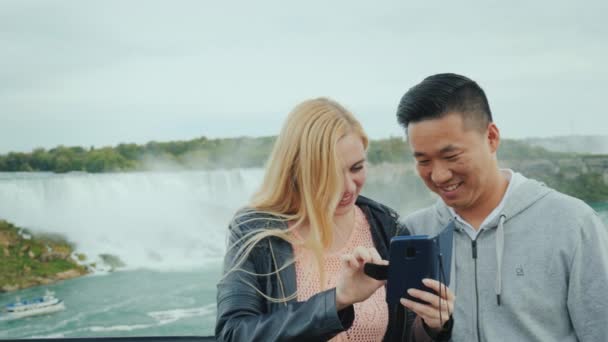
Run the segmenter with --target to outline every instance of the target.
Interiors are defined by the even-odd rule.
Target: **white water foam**
[[[34,232],[60,233],[76,244],[77,250],[86,254],[89,258],[86,262],[99,262],[98,255],[103,254],[117,255],[129,268],[145,268],[165,271],[189,269],[221,261],[225,248],[225,236],[228,224],[235,211],[246,204],[263,177],[263,169],[241,169],[235,170],[91,174],[81,173],[58,174],[44,173],[0,173],[0,217]]]
[[[92,332],[108,332],[125,331],[129,331],[145,329],[153,327],[154,325],[141,324],[138,324],[134,325],[119,325],[106,327],[104,326],[91,326],[86,329]]]
[[[178,309],[174,309],[161,311],[149,312],[148,315],[158,321],[160,325],[172,323],[181,319],[194,317],[205,316],[215,314],[216,310],[216,304],[215,303],[198,308]]]

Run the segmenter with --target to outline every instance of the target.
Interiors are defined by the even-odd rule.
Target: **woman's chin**
[[[354,208],[354,202],[350,203],[348,203],[344,205],[340,205],[336,208],[334,216],[341,216],[350,213]]]

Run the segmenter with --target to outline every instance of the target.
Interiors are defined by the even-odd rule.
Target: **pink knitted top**
[[[385,300],[385,288],[381,287],[369,298],[362,302],[354,304],[355,318],[352,327],[336,336],[330,341],[382,341],[388,324],[388,309]],[[347,244],[341,250],[325,255],[324,269],[327,284],[324,289],[335,288],[341,264],[340,255],[350,253],[358,246],[374,247],[369,224],[360,208],[355,207],[355,226]],[[313,253],[303,248],[295,246],[294,252],[297,281],[297,301],[304,301],[321,291],[319,274],[316,270]]]

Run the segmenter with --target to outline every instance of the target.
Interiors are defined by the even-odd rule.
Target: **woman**
[[[220,341],[325,341],[330,339],[350,341],[399,340],[406,335],[408,340],[448,339],[451,329],[443,329],[453,307],[453,295],[449,290],[441,292],[443,297],[427,292],[415,292],[411,294],[435,305],[424,305],[410,302],[403,304],[419,316],[411,315],[403,331],[393,312],[389,312],[385,299],[384,282],[373,279],[363,273],[363,263],[387,264],[389,240],[400,230],[397,214],[389,208],[359,195],[366,178],[366,151],[368,140],[359,122],[344,108],[332,100],[321,98],[302,102],[290,114],[274,146],[261,187],[247,208],[238,212],[230,225],[229,245],[225,258],[224,275],[218,284],[216,338]],[[433,281],[425,284],[439,293],[440,283]]]

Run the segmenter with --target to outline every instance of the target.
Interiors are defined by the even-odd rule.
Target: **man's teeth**
[[[453,184],[455,185],[451,185],[446,187],[442,187],[443,190],[448,191],[452,191],[456,189],[457,187],[458,189],[459,184]]]

